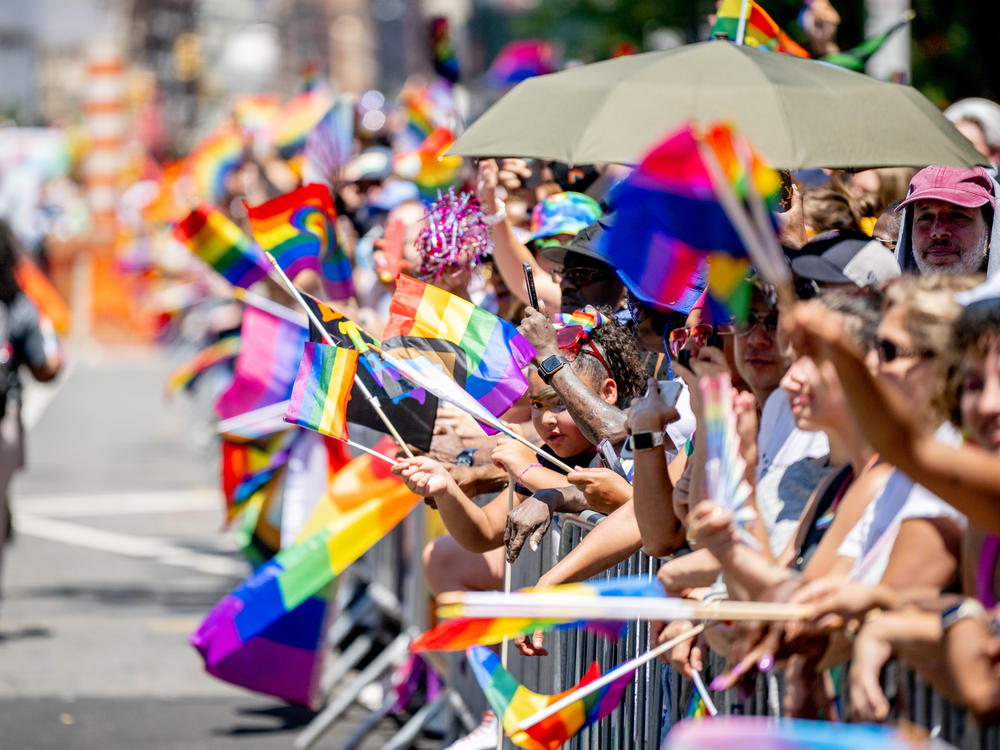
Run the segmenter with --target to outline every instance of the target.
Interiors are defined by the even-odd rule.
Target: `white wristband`
[[[507,218],[507,214],[505,204],[497,199],[495,205],[495,212],[491,214],[484,214],[483,219],[485,223],[492,226],[501,222]]]

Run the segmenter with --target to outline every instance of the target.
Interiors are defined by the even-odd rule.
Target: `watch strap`
[[[634,432],[630,437],[630,447],[633,452],[644,450],[649,450],[656,447],[662,446],[664,442],[664,437],[662,432],[645,431]]]

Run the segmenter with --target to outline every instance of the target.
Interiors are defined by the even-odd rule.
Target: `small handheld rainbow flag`
[[[175,226],[174,236],[189,247],[196,255],[211,266],[234,286],[246,288],[270,274],[270,266],[261,252],[239,227],[218,210],[204,203],[192,211],[188,216]]]
[[[745,478],[746,463],[739,451],[735,414],[733,410],[731,381],[728,373],[702,378],[699,383],[704,409],[707,455],[705,470],[707,497],[736,513],[746,504],[752,491]]]
[[[519,683],[502,665],[498,656],[486,647],[476,646],[467,650],[467,655],[474,674],[488,701],[499,718],[507,736],[516,746],[530,750],[555,750],[581,730],[611,713],[619,704],[635,672],[627,672],[610,683],[563,708],[553,715],[524,730],[518,728],[519,723],[577,689],[599,678],[601,673],[597,663],[593,663],[578,683],[568,690],[554,695],[545,695],[532,692]]]
[[[262,247],[271,252],[281,267],[293,280],[300,271],[311,269],[322,274],[328,294],[334,299],[344,299],[355,295],[351,264],[339,242],[336,230],[337,213],[328,187],[318,183],[311,183],[255,207],[247,206],[248,216],[255,235]]]
[[[357,349],[347,349],[320,343],[307,342],[293,389],[285,420],[336,438],[344,439],[348,436],[346,418],[348,401],[350,397],[359,355]]]
[[[756,47],[760,47],[804,58],[810,57],[809,53],[788,36],[755,0],[749,0],[743,41],[737,39],[741,5],[741,0],[724,0],[716,12],[716,20],[709,37],[713,38],[718,34],[724,34],[732,41]]]
[[[501,416],[527,391],[527,381],[522,371],[535,354],[535,349],[512,324],[450,293],[407,276],[399,275],[390,308],[390,317],[384,335],[383,350],[396,359],[424,358],[438,362],[446,373],[493,415]]]

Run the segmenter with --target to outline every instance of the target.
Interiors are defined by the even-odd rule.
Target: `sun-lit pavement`
[[[16,537],[5,553],[0,612],[0,744],[5,750],[152,748],[291,748],[297,730],[311,713],[228,686],[206,675],[186,638],[209,608],[248,572],[230,537],[221,531],[221,498],[217,489],[217,451],[198,412],[206,405],[164,402],[163,383],[171,362],[156,350],[76,353],[71,370],[54,386],[33,386],[25,406],[29,423],[28,469],[15,483],[13,494]],[[349,731],[352,716],[318,744],[322,748]],[[380,747],[381,734],[370,737],[363,747]]]

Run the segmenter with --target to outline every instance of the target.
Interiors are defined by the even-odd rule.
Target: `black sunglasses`
[[[884,363],[892,362],[898,358],[920,358],[924,359],[933,357],[934,353],[925,349],[911,349],[900,346],[888,339],[878,339],[874,347],[880,361]]]
[[[746,319],[741,321],[737,320],[734,324],[735,332],[739,335],[745,335],[752,331],[759,322],[762,325],[766,333],[773,334],[777,332],[779,319],[779,314],[774,311],[762,315],[751,311],[747,315]]]

